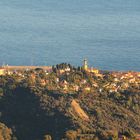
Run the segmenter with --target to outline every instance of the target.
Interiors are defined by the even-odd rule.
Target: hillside
[[[98,78],[93,74],[89,74],[85,72],[70,71],[68,76],[66,73],[57,75],[56,71],[48,74],[44,76],[44,72],[40,70],[36,72],[37,77],[34,79],[33,72],[26,72],[26,76],[22,77],[17,74],[0,76],[0,138],[3,140],[50,140],[51,138],[54,140],[108,140],[117,140],[121,137],[125,137],[129,140],[136,140],[140,131],[140,93],[140,88],[134,85],[126,90],[117,92],[110,92],[106,88],[100,91],[101,86],[107,85],[107,83],[112,81],[112,76],[108,73],[104,73],[104,79]],[[76,83],[78,86],[79,81],[83,81],[83,79],[87,80],[88,85],[91,87],[91,90],[82,90],[74,91],[69,85],[69,89],[64,89],[66,84],[70,83],[71,86]],[[90,86],[90,83],[95,81],[100,87],[94,87]],[[43,79],[49,80],[48,84],[43,84]],[[59,75],[60,82],[58,84],[55,80]],[[83,84],[82,87],[88,87]],[[60,83],[60,86],[57,85]]]

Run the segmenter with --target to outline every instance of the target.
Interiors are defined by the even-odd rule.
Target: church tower
[[[87,59],[84,59],[83,64],[83,68],[84,70],[88,70],[88,63]]]

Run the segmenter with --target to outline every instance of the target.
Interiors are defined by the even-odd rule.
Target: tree
[[[44,140],[52,140],[52,137],[49,135],[45,135],[44,138]]]
[[[70,130],[66,132],[66,138],[69,140],[76,140],[77,138],[77,132],[73,130]]]
[[[10,129],[6,126],[5,125],[5,124],[0,123],[0,140],[11,140],[12,138],[12,133],[11,129]]]
[[[4,89],[0,88],[0,99],[3,95],[3,90]]]

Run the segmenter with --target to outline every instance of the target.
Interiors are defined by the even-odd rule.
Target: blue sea
[[[63,62],[67,62],[76,66],[81,65],[84,58],[87,58],[90,66],[105,70],[131,70],[140,71],[140,0],[0,0],[0,65],[4,64],[15,65],[52,65]]]

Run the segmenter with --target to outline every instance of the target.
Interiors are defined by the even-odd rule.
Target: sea
[[[120,71],[125,70],[129,70],[140,71],[140,0],[0,0],[0,65],[6,64],[11,65],[53,65],[65,62],[70,63],[75,66],[81,66],[84,58],[88,59],[89,66],[104,70],[116,70]]]

